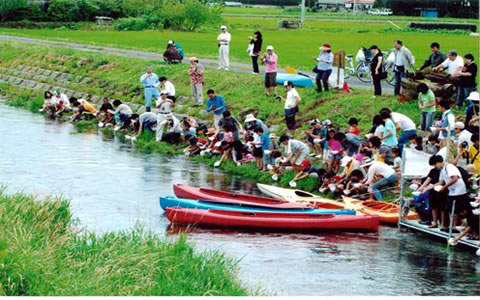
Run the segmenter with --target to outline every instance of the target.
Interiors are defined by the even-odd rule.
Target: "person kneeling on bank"
[[[74,122],[79,120],[83,118],[86,119],[92,119],[96,117],[97,111],[95,107],[85,100],[83,99],[77,99],[73,97],[69,99],[72,104],[74,113],[71,117],[71,121]]]

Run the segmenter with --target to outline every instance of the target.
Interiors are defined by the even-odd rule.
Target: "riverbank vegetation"
[[[242,287],[235,273],[235,262],[216,251],[199,253],[182,235],[176,242],[168,242],[138,227],[132,230],[98,235],[78,229],[77,222],[73,219],[69,202],[63,199],[52,198],[43,200],[21,193],[8,195],[3,187],[0,191],[0,295],[9,296],[76,296],[111,296],[118,295],[129,296],[140,295],[145,296],[154,295],[158,296],[247,295],[246,289]]]

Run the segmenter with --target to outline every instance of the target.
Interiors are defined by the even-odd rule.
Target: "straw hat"
[[[319,49],[323,51],[324,50],[331,50],[331,47],[329,43],[324,43]]]
[[[210,128],[207,130],[207,134],[205,135],[209,136],[207,135],[212,135],[216,133],[216,130],[214,128]]]
[[[192,62],[193,61],[198,61],[198,58],[194,56],[192,57],[190,57],[190,61]]]
[[[253,114],[248,114],[246,117],[245,121],[246,123],[255,121],[257,120]]]

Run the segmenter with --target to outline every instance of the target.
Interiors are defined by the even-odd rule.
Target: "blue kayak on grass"
[[[276,81],[278,85],[283,85],[284,81],[289,81],[293,83],[295,87],[299,87],[312,88],[314,87],[313,82],[313,80],[309,77],[301,75],[295,74],[281,73],[277,73]]]
[[[264,212],[289,213],[323,214],[350,215],[354,215],[357,213],[353,210],[343,210],[339,209],[335,210],[331,209],[316,209],[312,208],[300,209],[284,209],[264,208],[253,206],[239,206],[236,204],[220,203],[203,200],[182,199],[171,196],[159,197],[161,207],[164,211],[169,207],[177,207],[195,209],[211,209],[235,211]]]

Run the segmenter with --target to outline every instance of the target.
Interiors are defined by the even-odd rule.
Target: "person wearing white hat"
[[[465,124],[467,128],[470,132],[478,132],[479,130],[479,122],[478,122],[480,119],[479,115],[480,107],[479,109],[480,98],[480,94],[477,92],[471,92],[467,98],[470,102],[471,100],[471,105],[467,108],[466,113]]]
[[[190,80],[190,84],[194,101],[194,105],[199,106],[203,105],[203,85],[205,70],[204,65],[200,64],[198,58],[194,57],[190,57],[190,66],[189,70]]]
[[[317,119],[313,119],[308,123],[313,127],[309,130],[307,130],[303,133],[307,136],[307,141],[310,146],[314,151],[313,155],[317,158],[321,158],[323,152],[325,141],[326,136],[328,131],[324,125],[323,127],[321,122]]]
[[[264,123],[264,122],[256,118],[255,117],[253,114],[248,114],[245,119],[246,127],[245,125],[246,135],[244,136],[249,137],[252,133],[253,135],[253,129],[256,127],[261,127],[264,131],[264,133],[269,133],[267,126]]]
[[[168,97],[168,93],[166,90],[162,90],[164,91],[161,91],[161,97],[157,100],[156,104],[156,108],[158,109],[157,119],[156,136],[156,141],[159,142],[162,140],[163,131],[164,129],[165,121],[168,117],[172,115],[172,109],[174,105],[174,102],[170,99],[166,97]]]
[[[229,46],[231,39],[231,34],[227,32],[227,27],[223,24],[220,29],[221,29],[221,33],[219,34],[217,38],[219,49],[219,65],[218,69],[222,69],[229,70]]]
[[[274,47],[270,45],[266,47],[267,54],[262,57],[262,63],[266,65],[265,74],[265,90],[266,96],[271,96],[270,89],[272,86],[274,89],[274,96],[277,96],[278,92],[276,79],[277,75],[277,68],[278,56],[274,52]]]

